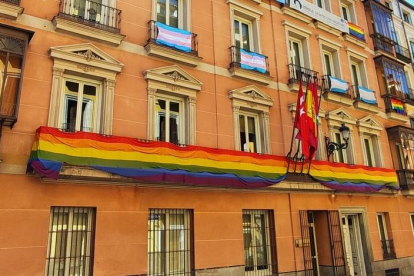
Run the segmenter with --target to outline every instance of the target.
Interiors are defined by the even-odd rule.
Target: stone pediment
[[[264,92],[254,85],[249,85],[251,86],[248,86],[232,90],[228,92],[230,100],[231,99],[235,99],[248,102],[252,102],[263,105],[268,106],[273,106],[273,99]]]
[[[148,81],[154,81],[167,84],[171,84],[171,85],[184,87],[189,89],[198,91],[201,90],[202,82],[201,82],[177,65],[168,66],[152,69],[147,70],[143,72],[144,79]]]
[[[113,71],[120,72],[124,65],[120,62],[102,50],[91,43],[86,43],[82,44],[78,44],[61,46],[51,47],[50,50],[50,55],[52,58],[86,65],[88,66],[92,66]]]
[[[367,116],[358,120],[357,124],[360,128],[362,127],[367,129],[371,129],[380,131],[383,130],[383,125],[370,115]]]
[[[356,118],[343,108],[339,108],[339,109],[334,110],[326,113],[326,119],[329,121],[334,121],[342,123],[342,122],[345,123],[353,125],[355,125],[357,120]]]

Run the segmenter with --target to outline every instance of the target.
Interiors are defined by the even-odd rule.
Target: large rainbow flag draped
[[[48,127],[40,127],[37,131],[28,166],[42,176],[57,179],[63,165],[85,166],[111,173],[135,179],[142,182],[174,183],[220,187],[253,188],[267,187],[278,183],[285,178],[287,171],[286,157],[266,155],[229,150],[214,149],[196,146],[188,146],[182,147],[164,142],[148,142],[126,137],[108,136],[85,132],[67,133]],[[398,184],[395,170],[338,164],[328,162],[314,161],[311,172],[312,178],[333,189],[349,191],[376,191],[386,187],[398,189]]]

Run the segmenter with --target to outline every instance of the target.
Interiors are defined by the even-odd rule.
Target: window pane
[[[247,24],[243,23],[242,24],[242,33],[243,43],[242,48],[245,50],[250,51],[250,43],[249,30],[249,26]]]
[[[65,94],[64,117],[62,129],[69,131],[75,131],[76,129],[77,106],[78,100],[79,84],[74,82],[68,81],[66,81],[65,92]]]
[[[302,66],[300,56],[300,48],[298,43],[296,42],[292,42],[292,46],[294,53],[293,52],[294,58],[294,64],[298,66]]]
[[[240,142],[241,150],[244,151],[248,151],[248,145],[246,144],[247,142],[246,134],[245,117],[244,115],[239,115],[239,122],[240,138]]]
[[[244,243],[245,263],[245,269],[246,271],[250,271],[254,270],[253,249],[253,241],[251,225],[251,215],[249,214],[243,214],[243,235]]]
[[[170,102],[170,108],[169,112],[170,116],[170,133],[169,141],[173,143],[178,144],[179,142],[178,136],[179,130],[179,111],[180,113],[179,106],[180,108],[179,103],[174,102]]]
[[[358,76],[358,70],[356,65],[352,64],[351,66],[352,70],[352,78],[354,83],[352,84],[356,85],[359,85]]]
[[[386,240],[385,228],[384,224],[383,217],[382,215],[378,215],[378,220],[380,235],[380,240],[382,241]]]
[[[84,0],[73,0],[73,3],[72,10],[69,12],[73,15],[83,18],[85,18],[85,7],[86,1]]]
[[[344,154],[342,149],[338,149],[337,152],[338,152],[338,156],[337,154],[339,160],[338,161],[338,162],[343,163],[345,162],[344,158]],[[341,134],[339,133],[335,133],[335,140],[337,144],[342,144],[341,138]]]
[[[158,141],[166,141],[166,124],[165,120],[166,110],[166,101],[161,99],[158,99],[156,102],[156,108],[155,106],[156,111],[157,121],[157,137],[156,137]]]
[[[370,145],[370,141],[368,139],[364,139],[365,150],[366,150],[367,165],[371,167],[373,166],[372,154]]]
[[[248,117],[248,131],[249,147],[249,151],[252,152],[257,152],[257,148],[256,129],[256,121],[254,117]]]
[[[240,41],[240,24],[238,20],[234,20],[234,25],[235,41],[235,46],[239,48],[241,48]]]
[[[347,21],[349,21],[348,16],[347,8],[342,6],[343,19]]]
[[[96,96],[96,86],[84,85],[83,92],[82,111],[81,126],[81,130],[83,131],[92,132],[93,130],[93,119]]]
[[[169,268],[170,266],[169,273],[185,272],[185,249],[184,214],[170,214],[170,218],[169,233],[170,236],[169,241],[169,252],[170,250],[169,259]]]
[[[325,65],[326,69],[326,74],[330,76],[332,75],[331,68],[330,56],[328,54],[324,54]]]
[[[165,255],[166,250],[165,247],[165,239],[166,221],[165,214],[160,214],[156,213],[154,214],[150,214],[148,223],[149,225],[148,249],[149,255],[148,253],[149,263],[148,261],[149,269],[149,274],[152,275],[165,274],[165,262],[166,264]]]
[[[255,242],[257,258],[257,268],[260,269],[267,269],[268,260],[267,259],[267,247],[266,243],[265,224],[265,218],[264,214],[255,214],[254,217],[255,238]]]
[[[0,87],[4,83],[3,91],[0,90],[1,103],[0,110],[0,114],[4,116],[15,116],[16,109],[17,103],[17,93],[18,93],[21,74],[22,57],[14,54],[1,53],[0,56],[1,70],[3,73],[3,78],[0,82]],[[8,54],[8,58],[7,73],[5,67],[7,56]]]
[[[166,19],[166,0],[157,0],[157,21],[164,24],[167,24]]]
[[[169,0],[169,26],[175,27],[178,28],[178,0]]]

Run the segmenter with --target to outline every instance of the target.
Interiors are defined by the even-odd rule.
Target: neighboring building
[[[413,167],[414,131],[409,128],[414,117],[412,53],[410,22],[413,8],[404,1],[389,3],[381,1],[327,0],[282,2],[273,0],[59,0],[2,0],[0,4],[0,59],[2,68],[0,98],[0,275],[367,275],[412,275],[414,264],[414,193]],[[315,161],[302,167],[287,162],[285,157],[290,149],[298,91],[302,80],[304,89],[312,76],[318,77],[322,100],[318,119],[319,145]],[[327,152],[326,140],[344,145],[344,125],[350,129],[346,148]],[[291,172],[306,172],[310,166],[310,175]]]

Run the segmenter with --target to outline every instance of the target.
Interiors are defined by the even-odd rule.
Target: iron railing
[[[410,88],[403,88],[407,91],[406,92],[402,91],[402,90],[400,87],[396,86],[392,86],[388,88],[387,93],[387,94],[397,98],[404,101],[409,101],[414,102],[414,90]]]
[[[400,276],[400,273],[399,268],[392,268],[394,269],[389,269],[385,270],[385,276]]]
[[[403,170],[398,170],[396,171],[401,189],[406,190],[414,189],[414,170],[402,169]]]
[[[393,51],[393,47],[395,43],[395,42],[388,38],[378,33],[375,33],[370,36],[372,37],[374,44],[374,49],[375,51],[380,50],[384,51],[392,55],[394,54]]]
[[[384,100],[386,113],[397,113],[403,115],[407,115],[405,109],[400,110],[394,109],[392,103],[392,99],[396,97],[391,97],[387,95],[383,95],[382,97]]]
[[[107,31],[115,33],[120,33],[121,19],[121,10],[117,9],[113,7],[107,6],[100,3],[88,0],[80,1],[60,0],[59,12],[58,17],[64,18],[70,20],[93,27],[106,30]]]
[[[348,84],[348,90],[346,92],[342,93],[338,92],[330,91],[331,85],[331,80],[329,75],[324,75],[323,77],[322,75],[322,80],[324,87],[324,92],[335,93],[342,96],[349,98],[352,98],[352,92],[351,94],[349,83]]]
[[[158,36],[158,29],[156,23],[157,22],[152,20],[148,22],[148,36],[147,43],[150,43],[155,44]],[[198,56],[198,41],[197,34],[192,33],[191,44],[191,52],[187,53],[193,55]],[[167,46],[162,45],[162,46],[166,47],[170,48]]]
[[[396,258],[396,254],[395,252],[393,240],[381,240],[381,244],[383,253],[383,259],[386,260],[390,259],[394,259]]]
[[[398,44],[396,44],[394,45],[397,58],[404,62],[409,63],[411,62],[410,52],[409,49],[406,48]]]
[[[76,123],[74,120],[73,122],[67,123],[63,123],[62,126],[61,130],[65,132],[76,132]],[[89,132],[93,132],[93,128],[91,127],[85,127],[81,126],[80,129],[80,131]]]
[[[233,47],[230,47],[231,55],[231,60],[230,67],[232,68],[237,67],[241,68],[241,59],[240,48],[235,46],[231,46]],[[265,57],[266,68],[266,72],[262,74],[270,75],[269,74],[269,67],[268,58],[267,56],[263,56]],[[255,53],[250,51],[244,50],[245,51],[249,53]]]
[[[21,0],[0,0],[0,2],[3,2],[17,6],[21,6],[20,5]]]
[[[358,85],[352,85],[351,87],[350,85],[349,91],[350,89],[350,94],[352,95],[355,100],[362,101],[361,98],[360,94],[359,87]],[[376,102],[375,104],[371,104],[371,105],[378,106],[378,105]]]
[[[311,70],[307,68],[303,67],[293,64],[288,64],[289,76],[288,84],[299,83],[300,79],[304,85],[309,81],[309,77],[317,77],[319,73],[316,71]]]

